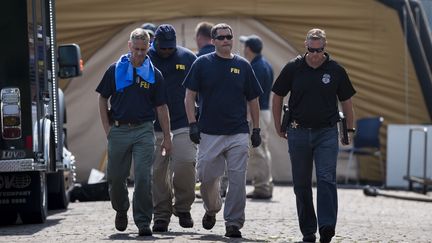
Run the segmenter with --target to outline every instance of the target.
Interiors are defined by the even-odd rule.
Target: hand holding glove
[[[261,141],[260,128],[254,128],[252,132],[251,138],[252,146],[254,147],[258,147],[261,143]]]
[[[197,122],[193,122],[189,124],[189,128],[190,128],[189,134],[191,141],[195,143],[195,144],[199,144],[200,142],[201,137],[200,136],[200,131]]]

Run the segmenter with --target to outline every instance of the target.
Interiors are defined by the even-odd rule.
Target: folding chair
[[[349,157],[345,175],[345,183],[348,184],[348,173],[352,166],[354,159],[354,155],[363,155],[378,156],[380,165],[383,182],[385,173],[384,170],[384,164],[381,153],[380,148],[379,132],[381,127],[384,120],[383,117],[370,117],[356,120],[356,132],[354,136],[352,148],[347,149],[342,151],[349,152]],[[357,182],[359,179],[359,165],[357,161]]]

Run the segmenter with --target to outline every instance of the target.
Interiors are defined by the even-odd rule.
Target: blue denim
[[[318,227],[329,226],[334,229],[336,225],[338,205],[336,181],[336,169],[338,150],[338,131],[336,126],[316,129],[304,128],[289,128],[287,132],[288,136],[288,145],[292,168],[293,181],[297,207],[300,229],[303,235],[307,235],[315,233],[317,229],[317,217],[318,219]],[[317,216],[314,210],[312,190],[312,181],[313,161],[315,161],[317,184]]]

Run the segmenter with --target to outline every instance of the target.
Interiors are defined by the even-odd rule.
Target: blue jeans
[[[338,204],[336,182],[336,168],[338,149],[338,131],[336,126],[332,127],[316,129],[302,128],[289,128],[287,132],[289,152],[292,165],[293,182],[300,228],[303,235],[314,234],[317,229],[317,217],[319,227],[325,226],[336,227]],[[312,181],[313,161],[315,161],[317,184],[317,216],[315,215],[312,192]]]
[[[134,174],[133,215],[134,221],[139,229],[149,226],[152,219],[153,209],[151,188],[153,159],[155,148],[155,137],[152,122],[146,122],[141,125],[134,127],[130,127],[127,125],[113,126],[108,135],[108,155],[107,178],[109,185],[109,191],[112,206],[114,210],[126,212],[130,207],[127,184],[127,180],[130,170],[132,157],[134,161]]]

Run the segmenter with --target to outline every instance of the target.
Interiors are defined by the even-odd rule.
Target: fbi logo
[[[149,83],[145,81],[141,81],[140,84],[140,88],[149,89],[150,87],[150,83]]]
[[[186,66],[183,64],[176,64],[176,70],[186,70]]]
[[[236,74],[240,74],[240,69],[236,68],[231,68],[230,72]]]

